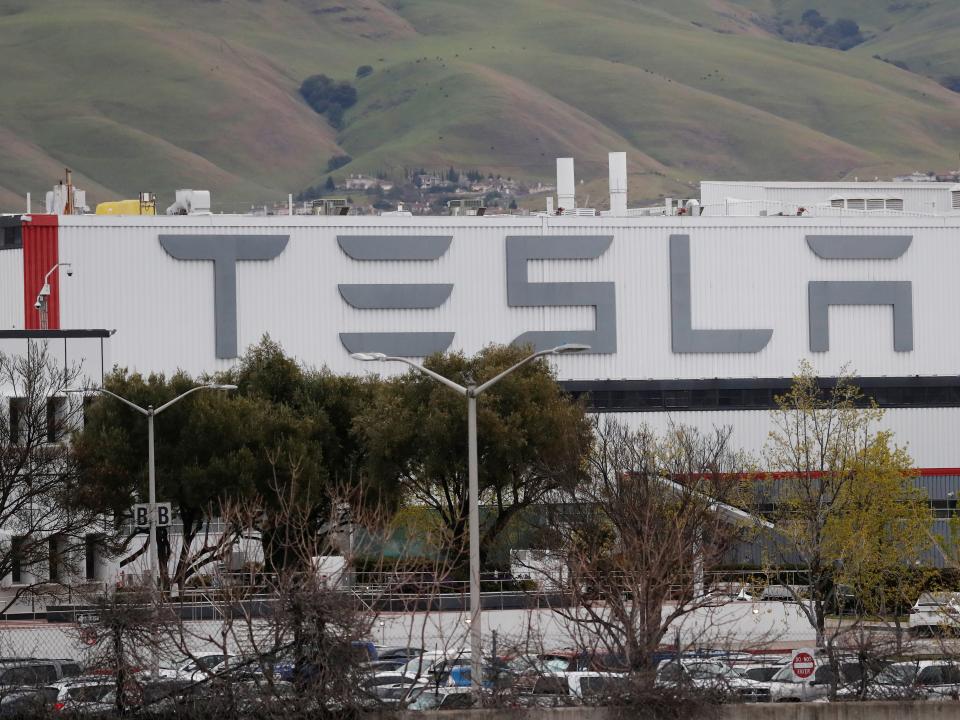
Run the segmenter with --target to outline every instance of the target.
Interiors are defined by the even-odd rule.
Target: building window
[[[847,209],[860,210],[864,210],[866,205],[864,199],[860,198],[859,199],[853,198],[849,198],[846,202]]]
[[[10,398],[8,415],[9,421],[9,444],[17,444],[23,440],[27,429],[26,425],[28,420],[27,411],[27,402],[26,398]]]
[[[885,200],[882,198],[869,198],[866,202],[866,210],[883,210],[885,207]]]
[[[11,583],[19,584],[23,582],[24,558],[23,558],[25,538],[21,537],[13,537],[11,540]]]
[[[929,501],[933,517],[937,519],[948,519],[957,516],[957,499],[938,499]]]
[[[17,249],[22,248],[22,227],[18,221],[16,224],[6,224],[0,227],[0,250],[11,249]]]
[[[61,544],[59,536],[51,536],[48,541],[48,579],[52,582],[57,582],[61,580]]]
[[[891,210],[899,211],[903,211],[904,207],[904,202],[902,198],[888,198],[886,201],[886,209]]]
[[[708,410],[768,410],[777,408],[776,397],[789,391],[789,381],[782,378],[741,379],[732,380],[701,380],[671,381],[670,387],[664,388],[659,381],[568,381],[560,384],[576,398],[585,398],[587,411],[594,412]],[[910,378],[860,378],[855,383],[864,391],[864,406],[871,397],[883,408],[940,407],[960,407],[960,382],[955,378]],[[829,378],[820,378],[820,385],[825,393],[836,380]]]
[[[951,192],[952,205],[952,209],[956,210],[960,210],[960,190],[955,190]]]
[[[60,442],[66,434],[64,425],[66,413],[66,397],[51,397],[47,399],[46,415],[47,441],[50,443]]]
[[[97,580],[97,548],[99,541],[99,536],[92,534],[85,535],[85,576],[87,580]]]

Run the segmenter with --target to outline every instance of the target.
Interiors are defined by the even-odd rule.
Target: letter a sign
[[[133,513],[134,525],[139,528],[146,528],[150,526],[149,512],[150,508],[149,504],[137,504],[133,506]],[[171,519],[171,503],[156,503],[157,515],[157,527],[166,527],[170,525]]]

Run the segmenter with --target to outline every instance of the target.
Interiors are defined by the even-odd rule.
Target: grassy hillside
[[[685,193],[702,177],[812,179],[883,175],[905,170],[952,167],[960,140],[960,97],[921,75],[949,74],[960,59],[953,40],[960,23],[956,0],[908,0],[899,11],[890,0],[554,0],[223,0],[84,0],[0,0],[0,47],[4,61],[4,102],[0,109],[0,210],[20,209],[24,192],[45,190],[67,165],[95,201],[153,190],[165,201],[176,187],[209,187],[218,209],[236,209],[276,199],[323,180],[329,157],[348,153],[355,161],[335,173],[402,172],[405,167],[477,167],[529,179],[552,177],[554,157],[574,155],[586,191],[604,196],[606,151],[628,151],[634,199]],[[855,18],[874,38],[848,53],[785,42],[773,31],[773,18],[798,15],[810,7]],[[356,82],[360,97],[338,132],[305,104],[297,92],[301,80],[315,72]],[[873,54],[903,60],[918,72],[907,72],[873,58]],[[373,65],[373,75],[353,81],[358,65]]]

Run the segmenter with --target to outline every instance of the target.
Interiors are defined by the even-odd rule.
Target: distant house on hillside
[[[360,190],[365,191],[377,187],[381,187],[384,191],[388,191],[393,188],[393,183],[384,181],[377,178],[366,177],[361,174],[355,175],[351,174],[345,181],[344,186],[346,190]]]
[[[937,180],[933,173],[923,173],[916,171],[908,175],[898,176],[894,178],[894,182],[933,182]]]

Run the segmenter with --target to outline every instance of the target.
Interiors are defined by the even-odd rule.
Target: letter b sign
[[[147,528],[150,524],[150,504],[137,504],[133,506],[133,515],[134,525],[139,528]],[[170,503],[157,503],[156,508],[157,515],[156,520],[157,527],[167,527],[171,524],[172,511]]]

